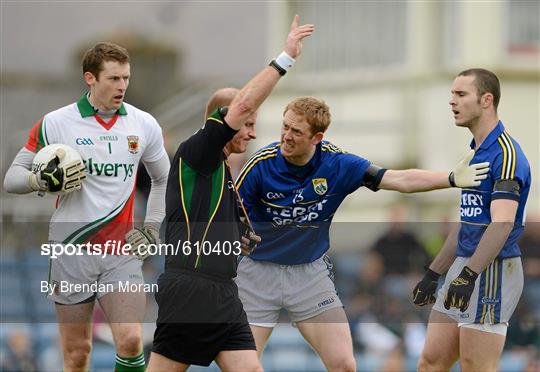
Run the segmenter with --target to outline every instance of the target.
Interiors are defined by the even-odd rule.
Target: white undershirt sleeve
[[[166,153],[160,159],[154,162],[143,162],[148,173],[151,179],[151,187],[148,199],[145,218],[144,225],[151,225],[155,227],[159,230],[159,227],[165,216],[165,198],[167,182],[170,166],[170,162]]]
[[[3,185],[5,190],[9,193],[24,194],[30,193],[35,191],[29,186],[29,176],[31,172],[30,170],[35,153],[23,147],[17,154],[10,167],[6,173],[5,176]]]

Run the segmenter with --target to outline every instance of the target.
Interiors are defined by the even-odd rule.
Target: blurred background
[[[512,136],[520,143],[531,165],[533,181],[528,204],[527,229],[522,241],[526,286],[510,327],[500,371],[540,371],[540,196],[537,178],[540,170],[540,1],[501,1],[493,2],[462,1],[248,2],[241,1],[179,2],[126,2],[22,1],[1,3],[0,91],[0,170],[2,177],[36,121],[44,114],[77,100],[85,89],[80,63],[83,52],[99,41],[113,41],[127,47],[131,55],[132,77],[126,101],[153,114],[162,126],[169,155],[202,124],[204,104],[216,87],[241,86],[281,51],[294,13],[300,15],[301,23],[316,23],[316,33],[304,43],[303,55],[261,108],[257,126],[258,137],[245,156],[234,159],[236,171],[257,148],[278,140],[283,108],[295,96],[312,95],[326,100],[334,117],[326,138],[342,148],[382,166],[396,169],[413,167],[449,171],[467,151],[471,136],[466,129],[455,127],[448,104],[452,79],[463,69],[477,66],[493,70],[501,80],[502,95],[498,114]],[[439,251],[449,224],[459,220],[459,190],[450,190],[403,196],[397,193],[360,190],[348,197],[333,221],[331,256],[335,264],[337,287],[351,322],[358,368],[362,371],[413,371],[423,342],[428,311],[412,307],[410,300],[411,289],[422,274],[422,266]],[[12,196],[2,190],[0,333],[0,370],[53,371],[61,368],[53,305],[44,299],[38,288],[40,280],[46,280],[48,261],[39,255],[39,245],[47,240],[47,222],[54,209],[54,197]],[[285,316],[271,338],[262,363],[267,371],[317,371],[325,369]],[[112,370],[114,353],[109,332],[97,305],[92,370]],[[140,171],[137,220],[142,220],[149,185],[144,173]],[[157,257],[145,263],[146,280],[152,283],[162,270],[162,259]],[[144,337],[150,344],[153,330],[154,301],[150,296]]]

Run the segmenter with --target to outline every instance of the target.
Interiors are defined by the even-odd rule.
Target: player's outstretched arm
[[[405,193],[421,192],[452,187],[471,187],[480,185],[481,180],[486,179],[489,171],[489,162],[468,165],[474,155],[474,150],[471,150],[458,164],[452,172],[436,172],[418,169],[398,170],[387,170],[384,174],[379,186],[380,189],[393,190]]]
[[[269,95],[281,77],[291,68],[295,61],[301,53],[303,40],[314,32],[314,24],[298,25],[299,18],[296,14],[291,24],[291,28],[286,41],[283,52],[264,69],[245,85],[240,91],[231,104],[227,113],[225,120],[231,128],[238,130],[243,126],[248,117],[254,113]]]

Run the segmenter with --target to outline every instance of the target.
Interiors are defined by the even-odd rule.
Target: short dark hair
[[[82,60],[83,73],[88,72],[92,73],[98,80],[99,74],[103,69],[103,62],[110,61],[118,62],[122,64],[130,62],[130,58],[126,49],[116,44],[109,42],[100,42],[85,52]]]
[[[499,80],[496,75],[492,72],[488,70],[480,68],[473,68],[462,71],[457,76],[474,76],[475,78],[474,82],[478,92],[479,97],[486,93],[491,93],[493,96],[493,103],[496,111],[499,103],[501,94],[500,91],[500,84]]]

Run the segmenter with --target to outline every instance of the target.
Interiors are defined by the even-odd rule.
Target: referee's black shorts
[[[254,339],[249,326],[245,312],[238,296],[238,289],[233,280],[222,280],[202,274],[189,271],[180,270],[176,271],[168,270],[162,274],[158,280],[158,291],[155,296],[159,307],[156,330],[154,336],[153,351],[168,358],[181,363],[209,366],[220,351],[233,350],[256,350]]]

